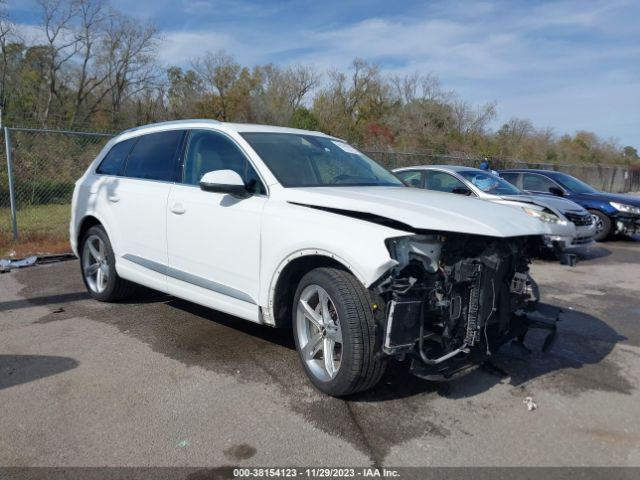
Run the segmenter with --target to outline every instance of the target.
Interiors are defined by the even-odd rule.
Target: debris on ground
[[[20,260],[0,259],[0,273],[4,273],[9,271],[15,268],[21,268],[31,266],[35,264],[38,259],[38,256],[30,256]]]
[[[530,395],[523,400],[523,402],[527,407],[528,411],[532,411],[536,409],[537,409],[537,404],[534,402],[532,397]]]
[[[13,269],[27,267],[37,264],[47,264],[62,261],[74,259],[76,258],[74,254],[70,253],[65,253],[61,254],[41,254],[29,256],[22,259],[0,259],[0,273],[6,273]],[[10,251],[9,256],[15,255],[15,251]]]

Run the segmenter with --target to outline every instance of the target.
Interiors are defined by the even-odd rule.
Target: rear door
[[[109,214],[111,233],[117,246],[116,253],[118,257],[117,267],[120,275],[124,277],[162,291],[167,291],[166,270],[168,262],[166,228],[166,210],[169,193],[177,173],[177,157],[185,134],[184,130],[171,130],[143,135],[137,138],[126,160],[121,176],[111,176],[105,181],[101,200]]]
[[[189,134],[182,164],[182,181],[173,186],[166,209],[167,215],[167,236],[169,259],[168,279],[169,291],[177,296],[251,320],[258,321],[258,301],[260,278],[260,239],[262,214],[267,198],[264,184],[245,154],[232,138],[223,133],[211,130],[192,130]],[[203,191],[199,187],[199,182],[204,174],[215,170],[232,170],[239,174],[253,195],[247,198],[239,199],[227,194]]]

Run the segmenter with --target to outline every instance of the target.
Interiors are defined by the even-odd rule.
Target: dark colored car
[[[602,192],[588,184],[566,173],[549,170],[525,169],[500,170],[500,176],[522,190],[534,194],[562,196],[582,206],[592,214],[596,225],[596,233],[595,240],[601,241],[613,234],[632,234],[640,232],[640,197]]]

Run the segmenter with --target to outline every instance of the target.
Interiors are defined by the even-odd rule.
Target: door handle
[[[177,203],[170,207],[170,211],[175,214],[180,215],[186,213],[186,209],[179,203]]]
[[[120,197],[117,195],[109,195],[108,198],[109,201],[115,203],[119,202],[120,201]]]

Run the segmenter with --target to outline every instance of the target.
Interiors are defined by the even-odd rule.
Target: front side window
[[[216,132],[201,130],[192,130],[189,136],[183,168],[183,183],[191,185],[198,185],[203,175],[209,172],[219,170],[232,170],[239,174],[250,192],[260,194],[265,194],[266,190],[254,168],[244,154],[234,142],[224,135]]]
[[[126,163],[125,176],[135,178],[162,181],[174,181],[176,165],[176,158],[185,131],[179,130],[166,131],[147,134],[139,137]]]
[[[449,193],[453,193],[454,188],[468,188],[462,182],[449,173],[438,171],[430,171],[427,173],[426,184],[426,188],[429,190],[444,192]]]
[[[524,173],[523,176],[523,189],[526,190],[531,191],[548,193],[550,187],[559,187],[556,183],[546,177],[538,174]]]
[[[566,188],[576,193],[583,194],[587,194],[600,193],[599,191],[590,185],[570,175],[562,173],[555,173],[551,174],[553,178]]]
[[[515,172],[503,172],[499,175],[503,178],[508,182],[517,187],[518,185],[518,177],[519,173]]]
[[[107,175],[121,175],[123,167],[130,152],[137,139],[136,137],[131,139],[125,140],[115,144],[105,156],[96,170],[96,173]]]
[[[418,188],[422,187],[422,172],[415,170],[404,171],[398,172],[395,174],[410,186]]]
[[[405,186],[402,182],[391,173],[357,150],[344,142],[314,135],[264,132],[241,133],[245,139],[258,154],[281,184],[285,187],[356,186]]]

